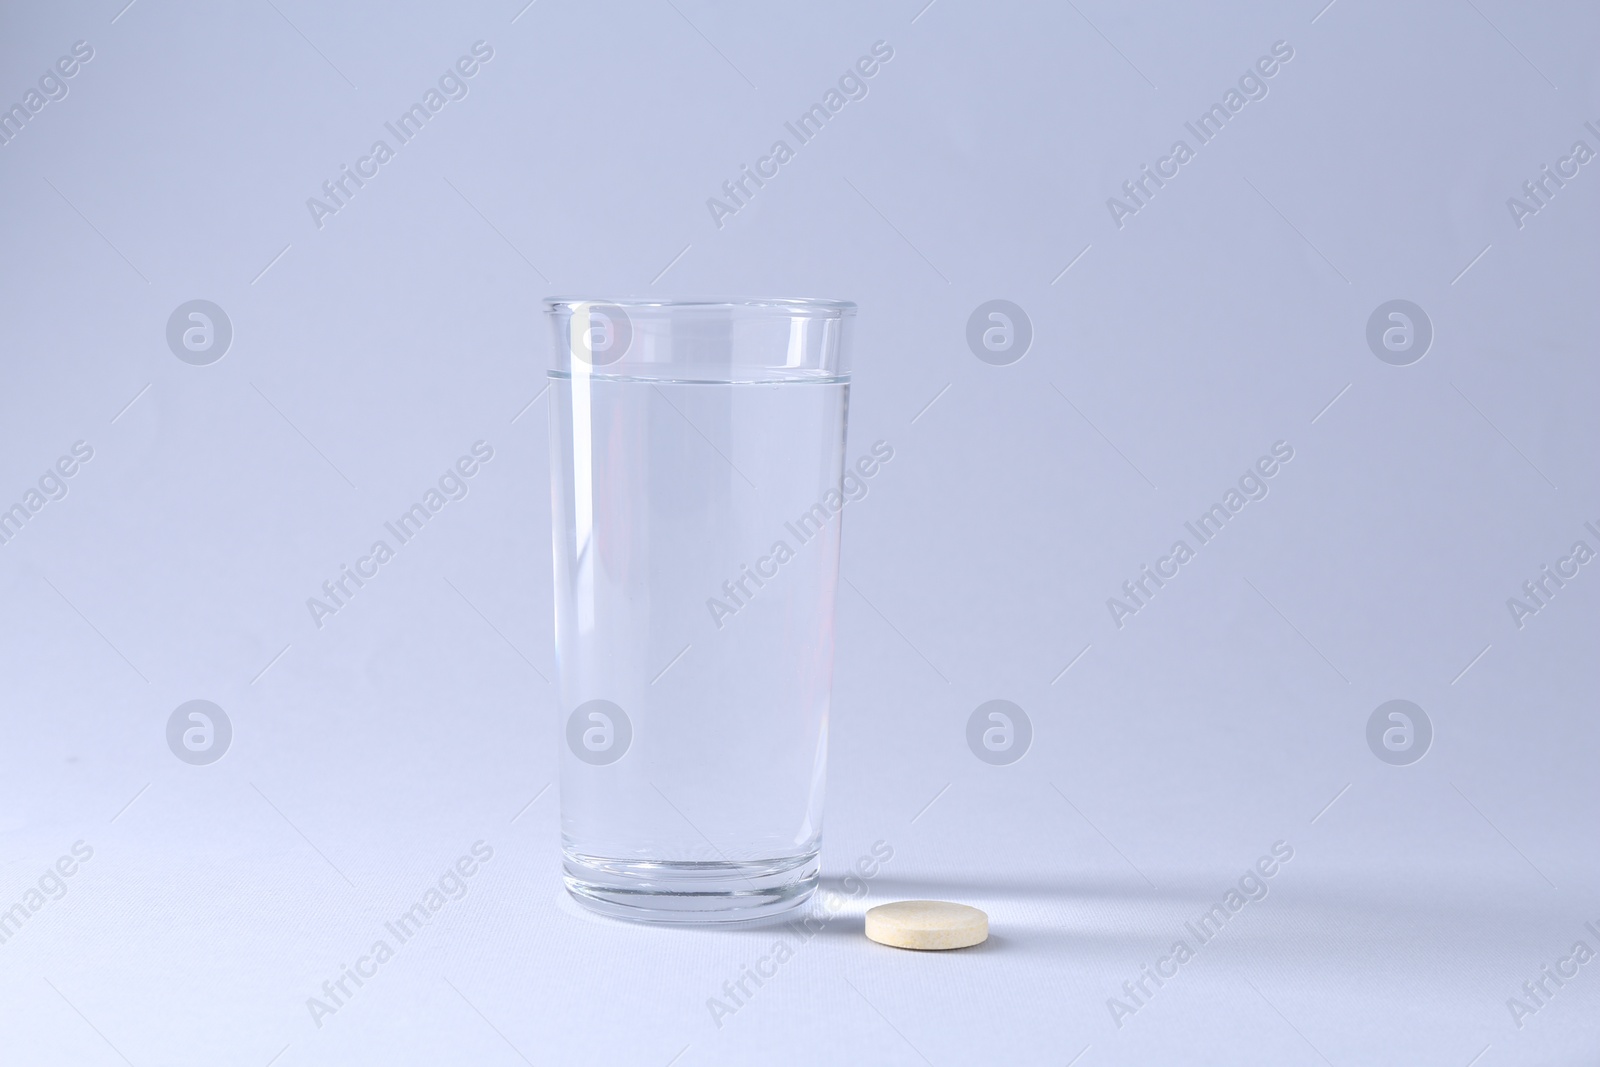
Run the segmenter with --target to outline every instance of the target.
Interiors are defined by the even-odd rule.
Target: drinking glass
[[[665,922],[730,922],[764,918],[803,905],[817,884],[834,641],[834,612],[845,485],[844,456],[849,388],[848,333],[855,309],[849,302],[807,299],[681,301],[551,298],[545,304],[554,339],[550,394],[555,632],[559,679],[562,844],[565,883],[578,902],[609,915]]]

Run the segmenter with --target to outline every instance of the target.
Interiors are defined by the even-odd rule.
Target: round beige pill
[[[982,910],[965,905],[941,901],[911,900],[884,904],[868,909],[865,918],[865,934],[871,941],[894,947],[921,950],[945,950],[975,946],[988,938],[988,917]]]

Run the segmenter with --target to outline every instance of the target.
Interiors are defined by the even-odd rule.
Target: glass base
[[[564,881],[570,894],[587,909],[609,916],[638,921],[668,923],[734,923],[770,919],[804,906],[816,889],[819,871],[818,853],[753,861],[634,861],[591,856],[563,850]]]

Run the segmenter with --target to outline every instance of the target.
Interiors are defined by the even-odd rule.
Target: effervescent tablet
[[[983,911],[966,905],[942,901],[912,900],[879,905],[868,910],[865,917],[865,933],[870,940],[894,947],[923,950],[942,950],[968,947],[982,943],[988,936],[988,917]]]

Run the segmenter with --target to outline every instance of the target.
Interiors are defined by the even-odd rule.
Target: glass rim
[[[543,305],[545,312],[552,314],[580,305],[597,306],[614,306],[626,309],[746,309],[776,311],[825,317],[841,317],[855,314],[858,305],[850,301],[821,298],[689,298],[631,297],[584,297],[559,295],[544,298]]]

